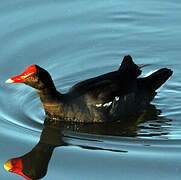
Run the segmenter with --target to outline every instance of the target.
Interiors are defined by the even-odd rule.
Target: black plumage
[[[36,89],[39,95],[46,114],[49,118],[57,120],[71,121],[80,122],[103,122],[119,120],[132,116],[146,106],[153,99],[156,94],[156,90],[172,75],[172,70],[165,68],[163,68],[153,73],[149,77],[137,78],[141,73],[141,68],[134,63],[130,55],[124,57],[121,65],[117,71],[110,72],[78,83],[69,89],[66,94],[62,94],[57,91],[55,86],[49,73],[45,70],[37,65],[34,65],[36,70],[32,75],[32,73],[23,80],[24,83]],[[15,80],[9,80],[9,82],[16,82],[16,76],[14,78]]]

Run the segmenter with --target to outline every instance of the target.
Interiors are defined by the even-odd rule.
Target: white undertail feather
[[[148,77],[149,76],[158,70],[159,69],[151,71],[144,76],[144,77]]]

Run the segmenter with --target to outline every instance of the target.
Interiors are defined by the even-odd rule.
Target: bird
[[[47,174],[48,166],[50,160],[52,156],[52,154],[55,148],[59,146],[65,146],[69,145],[62,139],[63,135],[61,131],[57,128],[48,127],[44,126],[44,127],[41,134],[39,142],[32,148],[32,150],[23,155],[22,156],[13,158],[8,160],[4,165],[5,170],[9,171],[10,172],[15,173],[23,177],[28,180],[37,180],[42,178]]]
[[[65,93],[58,92],[48,71],[39,66],[34,64],[27,67],[23,73],[17,76],[8,79],[5,83],[23,83],[35,89],[39,95],[43,107],[46,115],[51,121],[68,121],[84,123],[99,123],[114,121],[125,120],[130,117],[133,116],[150,103],[157,94],[156,90],[159,88],[169,79],[173,72],[171,69],[166,68],[162,68],[145,77],[138,77],[142,74],[141,66],[136,65],[130,55],[126,55],[123,59],[119,69],[105,74],[82,81],[74,85]]]

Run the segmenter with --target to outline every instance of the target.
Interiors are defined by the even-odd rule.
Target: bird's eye
[[[31,77],[29,78],[33,81],[37,80],[33,77]]]

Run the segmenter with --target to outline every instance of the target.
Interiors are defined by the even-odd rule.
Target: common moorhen
[[[38,65],[32,65],[27,68],[23,73],[15,77],[10,78],[5,82],[10,83],[24,83],[36,89],[39,95],[46,114],[49,118],[57,120],[71,121],[80,122],[104,122],[116,120],[122,120],[130,116],[132,116],[146,106],[153,99],[156,94],[156,90],[172,75],[172,70],[165,68],[158,70],[147,77],[139,78],[138,77],[141,73],[141,68],[133,62],[132,58],[128,55],[129,56],[125,56],[118,70],[89,79],[83,81],[76,84],[68,90],[66,94],[62,94],[57,91],[55,86],[49,73]]]

